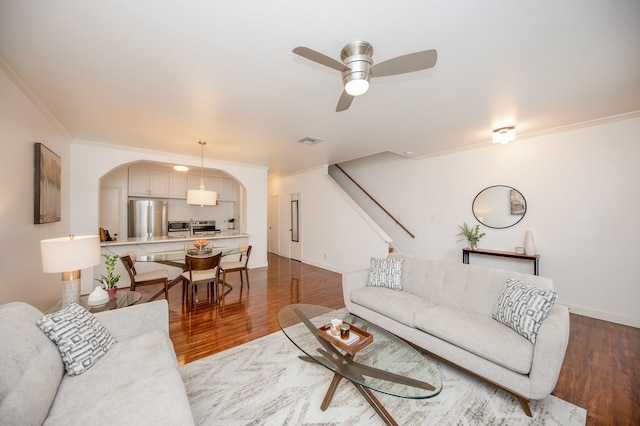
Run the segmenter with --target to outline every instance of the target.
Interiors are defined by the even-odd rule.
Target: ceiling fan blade
[[[350,95],[345,91],[343,90],[336,107],[336,112],[339,112],[347,110],[350,106],[353,100],[354,96]]]
[[[293,53],[297,54],[310,60],[329,67],[335,69],[339,71],[344,71],[348,69],[345,64],[328,56],[309,48],[305,46],[299,46],[293,49]]]
[[[373,65],[370,71],[372,77],[377,77],[401,74],[423,70],[435,66],[437,59],[437,50],[426,50],[396,57]]]

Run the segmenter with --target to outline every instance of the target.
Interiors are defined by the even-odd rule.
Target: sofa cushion
[[[165,331],[155,330],[130,339],[119,341],[99,362],[81,376],[64,376],[45,425],[58,425],[69,424],[70,418],[74,424],[93,425],[189,425],[194,423],[185,388],[179,373],[172,343]]]
[[[541,325],[557,298],[557,294],[553,291],[540,289],[529,284],[520,281],[516,279],[508,279],[494,309],[493,318],[503,324],[509,327],[524,337],[532,343],[535,344],[538,331]]]
[[[513,331],[489,317],[452,306],[441,305],[416,313],[414,321],[417,328],[450,343],[515,372],[522,374],[528,374],[531,368],[533,357],[533,345]]]
[[[402,290],[403,280],[403,270],[404,258],[389,258],[385,259],[375,258],[371,258],[370,269],[368,281],[368,286],[379,287],[383,287],[395,290]]]
[[[106,328],[96,319],[94,315],[78,304],[73,303],[58,311],[46,315],[37,321],[38,327],[57,345],[67,372],[70,376],[80,375],[91,367],[111,349],[116,342]]]
[[[352,290],[350,295],[351,301],[411,327],[414,327],[414,317],[416,313],[435,306],[434,304],[429,301],[407,293],[403,291],[397,291],[379,287],[363,287]]]
[[[35,323],[44,314],[33,306],[19,301],[0,305],[0,395],[0,424],[12,425],[23,424],[40,425],[46,418],[64,373],[64,367],[56,346],[41,332]]]

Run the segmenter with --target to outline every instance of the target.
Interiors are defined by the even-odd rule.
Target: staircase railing
[[[354,184],[373,202],[390,218],[402,229],[412,238],[415,238],[415,236],[387,210],[370,194],[357,182],[344,170],[337,164],[335,164],[336,168],[339,170]]]

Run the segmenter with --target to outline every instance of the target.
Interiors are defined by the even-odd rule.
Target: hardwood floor
[[[341,286],[341,275],[274,255],[269,253],[269,267],[250,270],[250,290],[246,284],[240,289],[239,274],[232,274],[228,279],[234,289],[225,296],[225,307],[200,302],[192,313],[182,307],[180,285],[170,289],[170,333],[180,365],[193,361],[279,330],[276,314],[282,307],[292,303],[311,303],[338,309],[344,307]],[[640,425],[640,329],[615,324],[582,316],[571,314],[571,334],[566,357],[554,395],[588,410],[587,425]],[[141,287],[147,299],[155,291]],[[207,295],[201,294],[201,300],[205,300]]]

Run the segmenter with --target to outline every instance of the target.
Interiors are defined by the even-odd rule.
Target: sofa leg
[[[532,417],[532,414],[529,405],[529,400],[521,396],[517,395],[515,395],[518,400],[520,403],[525,413],[528,417]]]

